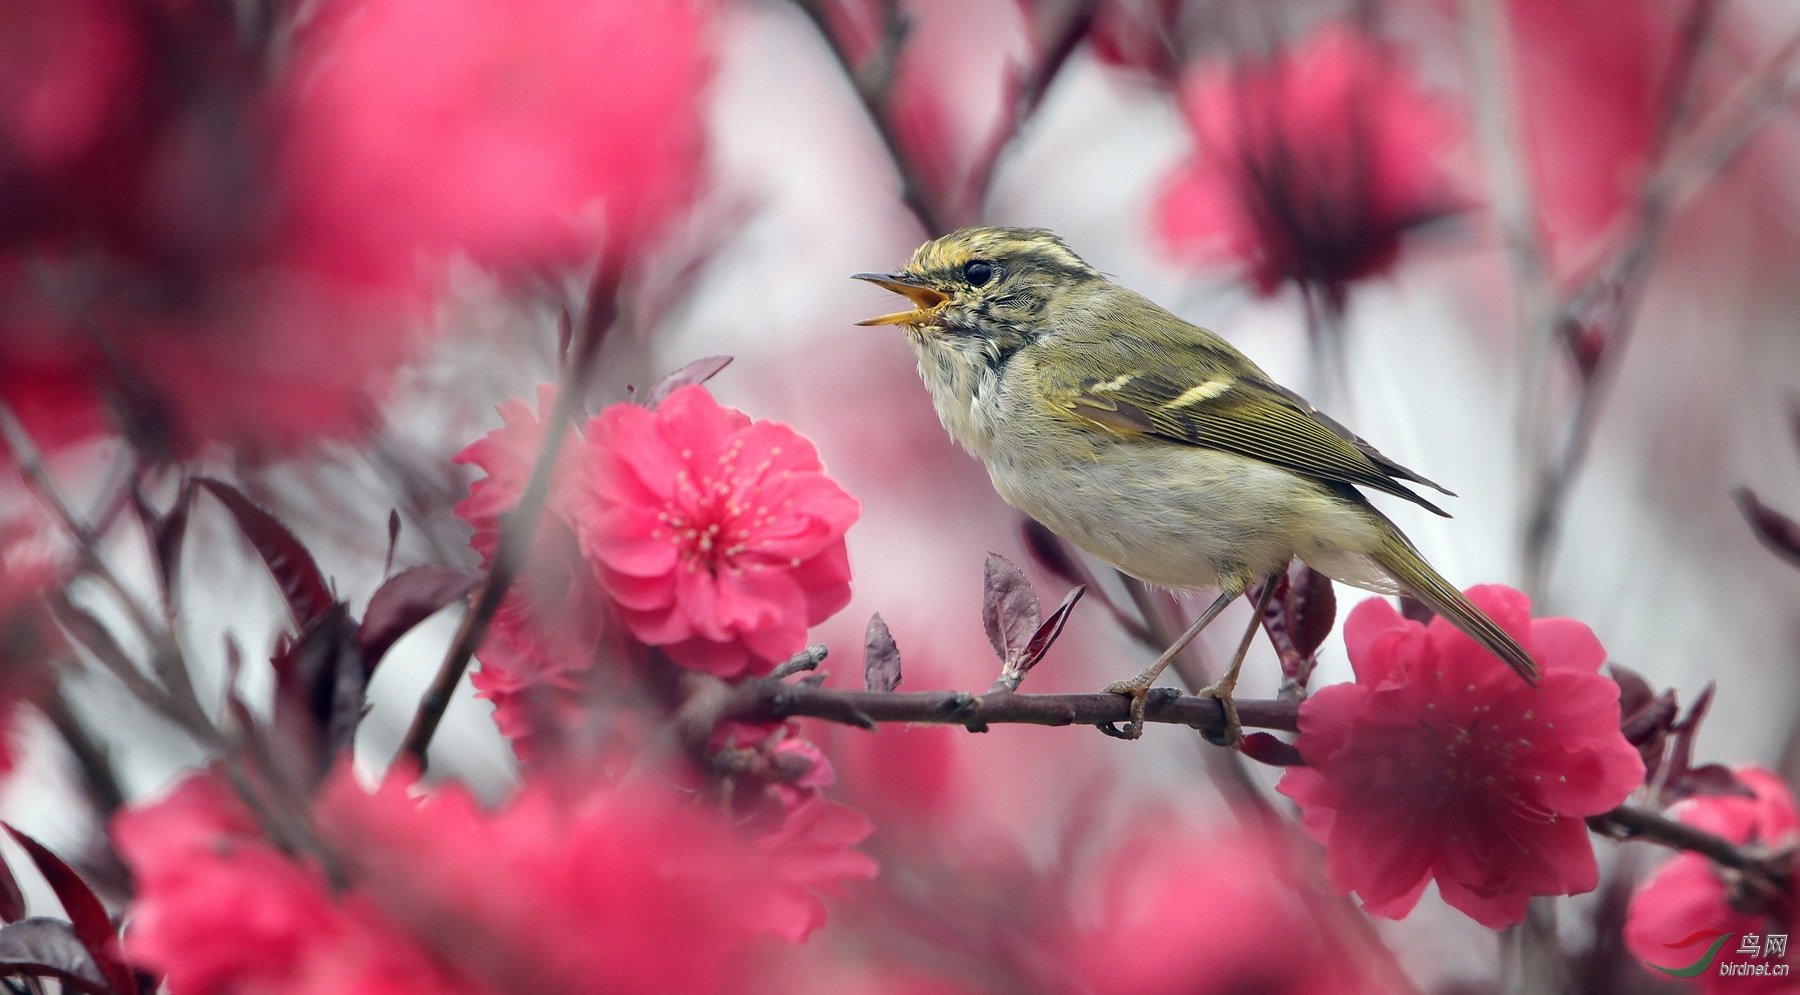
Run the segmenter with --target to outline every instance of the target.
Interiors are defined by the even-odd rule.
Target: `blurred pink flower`
[[[418,250],[434,256],[459,248],[490,265],[521,266],[578,261],[593,250],[596,224],[618,234],[640,234],[693,195],[698,181],[702,132],[699,102],[711,65],[703,49],[708,5],[698,0],[339,0],[327,5],[319,26],[302,46],[290,171],[303,224],[319,265],[372,275],[411,272]]]
[[[510,992],[609,995],[718,991],[730,978],[739,952],[759,934],[799,941],[824,919],[815,892],[873,872],[867,859],[847,848],[868,831],[850,824],[839,807],[815,799],[800,807],[788,831],[752,840],[678,792],[649,783],[569,798],[534,780],[498,809],[484,809],[460,785],[441,785],[423,792],[404,775],[391,777],[371,794],[340,767],[315,803],[321,840],[342,863],[348,887],[333,890],[316,867],[275,850],[222,777],[209,772],[192,775],[161,801],[131,807],[116,817],[111,832],[137,883],[125,945],[130,960],[166,974],[174,995],[250,992],[292,995]]]
[[[357,894],[334,897],[318,869],[291,860],[264,840],[248,812],[220,776],[204,773],[187,778],[162,800],[129,808],[114,818],[111,836],[133,873],[135,892],[124,947],[132,962],[165,975],[169,990],[176,995],[222,995],[251,991],[273,995],[428,995],[478,992],[477,988],[456,979]]]
[[[609,608],[581,554],[568,512],[571,484],[579,454],[579,440],[567,434],[551,480],[552,493],[541,519],[527,567],[506,596],[477,654],[480,666],[470,677],[480,696],[493,701],[495,722],[523,761],[536,758],[536,737],[550,723],[557,731],[570,729],[580,722],[578,693],[582,676],[590,671],[606,628]],[[543,437],[542,417],[554,406],[555,387],[543,384],[537,391],[538,414],[521,399],[512,399],[497,408],[504,424],[459,452],[453,461],[478,466],[486,475],[472,483],[469,496],[454,509],[474,530],[469,543],[481,555],[483,567],[490,566],[498,545],[500,523],[516,504],[527,483]]]
[[[1791,910],[1800,899],[1800,888],[1772,901],[1729,883],[1707,857],[1694,853],[1680,853],[1663,864],[1633,895],[1624,928],[1624,939],[1631,952],[1647,965],[1681,969],[1697,961],[1717,935],[1731,934],[1720,952],[1722,960],[1763,961],[1763,956],[1733,956],[1744,934],[1788,936],[1795,930]],[[1736,769],[1736,778],[1754,792],[1754,796],[1700,796],[1681,801],[1670,813],[1681,822],[1762,852],[1779,853],[1800,845],[1800,812],[1790,789],[1776,774],[1756,766]],[[1789,978],[1723,976],[1713,969],[1694,979],[1703,992],[1800,992],[1800,980]]]
[[[560,797],[545,784],[530,782],[502,808],[487,812],[460,786],[438,787],[417,798],[402,778],[391,777],[375,793],[367,793],[346,778],[339,779],[321,802],[321,820],[328,837],[347,854],[365,891],[386,913],[467,974],[507,991],[611,994],[716,991],[737,952],[757,934],[800,940],[824,918],[813,891],[863,874],[868,860],[853,853],[829,810],[821,810],[821,826],[799,825],[786,836],[749,840],[676,791],[646,783],[572,798]]]
[[[784,424],[751,420],[739,410],[719,405],[705,388],[694,384],[673,392],[655,411],[632,404],[614,404],[588,423],[582,495],[572,509],[583,548],[630,633],[646,644],[662,647],[676,664],[726,677],[763,673],[804,647],[807,630],[848,604],[850,574],[844,534],[860,513],[860,504],[827,476],[812,443]]]
[[[415,345],[419,301],[408,288],[352,284],[299,264],[273,163],[285,138],[287,115],[276,73],[239,37],[236,14],[222,5],[73,0],[69,3],[12,3],[0,15],[0,149],[0,157],[0,393],[48,448],[79,441],[112,427],[154,459],[189,458],[218,443],[252,458],[289,455],[327,438],[355,437],[377,423],[375,404]]]
[[[1500,585],[1469,588],[1470,599],[1531,651],[1545,674],[1540,687],[1525,686],[1501,661],[1440,618],[1425,626],[1403,618],[1386,600],[1370,599],[1357,606],[1344,625],[1345,640],[1357,682],[1323,688],[1301,705],[1298,748],[1309,766],[1287,770],[1278,789],[1301,805],[1305,829],[1327,847],[1327,870],[1335,888],[1358,893],[1366,910],[1379,917],[1402,918],[1412,910],[1427,883],[1435,878],[1444,901],[1494,929],[1522,921],[1529,896],[1585,893],[1597,885],[1597,866],[1583,818],[1620,804],[1644,779],[1643,761],[1619,731],[1618,685],[1598,672],[1606,652],[1587,626],[1567,618],[1531,619],[1526,596]]]
[[[1185,86],[1186,110],[1199,145],[1195,158],[1177,170],[1160,205],[1159,223],[1173,246],[1203,261],[1231,261],[1244,268],[1264,295],[1290,281],[1323,289],[1340,303],[1349,282],[1387,270],[1398,256],[1402,235],[1455,211],[1459,202],[1439,162],[1458,137],[1458,125],[1445,109],[1422,92],[1393,50],[1341,24],[1326,24],[1292,49],[1267,60],[1199,68]]]
[[[1094,911],[1095,925],[1077,934],[1066,947],[1073,974],[1094,995],[1210,995],[1253,991],[1273,995],[1313,995],[1379,991],[1356,955],[1328,936],[1325,909],[1308,899],[1294,881],[1277,838],[1241,831],[1199,832],[1163,821],[1120,842],[1098,872],[1101,893]]]
[[[1646,168],[1661,111],[1676,16],[1659,5],[1623,0],[1507,0],[1519,94],[1542,225],[1551,262],[1558,275],[1572,279],[1593,262],[1593,252],[1634,199]]]

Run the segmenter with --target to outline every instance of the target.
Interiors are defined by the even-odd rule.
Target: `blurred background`
[[[456,504],[475,475],[450,457],[500,423],[494,407],[559,376],[559,312],[579,313],[597,257],[625,253],[625,326],[605,340],[585,406],[593,412],[698,357],[736,357],[708,386],[721,401],[804,433],[864,512],[848,536],[855,600],[817,631],[833,686],[856,686],[865,622],[880,611],[905,658],[905,689],[984,689],[997,671],[979,623],[983,561],[991,550],[1025,566],[1048,602],[1069,585],[1034,562],[1013,512],[939,426],[900,331],[851,324],[890,309],[885,293],[847,276],[898,267],[922,240],[968,223],[1048,227],[1111,278],[1210,328],[1396,459],[1458,492],[1449,521],[1376,499],[1455,584],[1506,583],[1593,627],[1613,658],[1684,698],[1718,682],[1699,755],[1800,775],[1800,573],[1778,553],[1781,510],[1800,515],[1800,174],[1795,171],[1800,9],[1749,0],[1101,0],[735,0],[646,15],[623,3],[325,3],[272,0],[7,0],[0,4],[0,392],[130,587],[153,590],[157,569],[132,511],[132,490],[167,508],[188,472],[225,476],[287,523],[358,610],[392,564],[476,565]],[[883,875],[833,906],[833,923],[793,956],[817,990],[1037,991],[1067,930],[1094,940],[1097,880],[1130,880],[1129,857],[1196,874],[1184,895],[1138,897],[1182,922],[1213,923],[1198,896],[1233,887],[1232,798],[1271,791],[1280,771],[1226,756],[1176,726],[1121,743],[1081,729],[829,728],[807,726],[837,768],[836,796],[870,814]],[[92,665],[59,671],[57,706],[18,710],[1,815],[47,841],[79,850],[98,825],[53,712],[66,708],[109,752],[127,799],[157,793],[204,753]],[[282,596],[219,507],[196,504],[188,530],[178,624],[204,702],[219,696],[231,642],[257,660],[285,628]],[[1377,929],[1421,991],[1498,991],[1506,945],[1428,893],[1419,913]],[[356,761],[373,773],[391,760],[458,621],[453,609],[408,634],[375,676]],[[1137,672],[1150,653],[1089,601],[1025,690],[1087,691]],[[434,745],[432,773],[504,798],[519,763],[466,680]],[[76,556],[15,473],[0,485],[9,572],[66,568]],[[1199,663],[1221,665],[1250,610],[1240,603],[1200,640]],[[1593,947],[1592,896],[1565,901],[1559,928],[1571,952]],[[1259,639],[1239,693],[1273,696],[1281,672]],[[1323,649],[1315,686],[1351,677],[1337,637]],[[272,678],[246,664],[241,693],[264,708]],[[1627,963],[1607,991],[1651,984]],[[1173,925],[1157,949],[1201,949]],[[1178,991],[1148,978],[1115,991]],[[1223,944],[1228,925],[1193,926]]]

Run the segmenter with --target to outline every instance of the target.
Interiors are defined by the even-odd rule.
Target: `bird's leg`
[[[1219,596],[1174,643],[1165,650],[1154,663],[1132,679],[1110,683],[1103,689],[1104,693],[1126,694],[1131,697],[1130,719],[1124,731],[1115,730],[1110,724],[1099,726],[1104,731],[1121,739],[1135,739],[1141,736],[1144,724],[1144,712],[1149,691],[1162,672],[1179,653],[1241,593],[1242,587],[1230,584]]]
[[[1263,579],[1261,591],[1258,597],[1248,626],[1226,673],[1212,685],[1196,692],[1196,696],[1213,698],[1219,701],[1223,709],[1226,722],[1225,728],[1218,737],[1207,735],[1208,739],[1220,745],[1236,748],[1244,740],[1238,713],[1232,696],[1241,666],[1274,592],[1276,585],[1272,576]]]

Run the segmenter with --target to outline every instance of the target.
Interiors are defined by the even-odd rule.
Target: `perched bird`
[[[1130,738],[1140,734],[1147,693],[1168,662],[1238,595],[1285,570],[1294,556],[1335,580],[1381,593],[1409,592],[1534,683],[1539,673],[1529,653],[1434,570],[1405,536],[1357,490],[1359,486],[1395,495],[1445,515],[1407,484],[1446,490],[1392,460],[1271,378],[1222,338],[1109,281],[1046,229],[968,228],[925,243],[898,273],[855,275],[908,298],[915,308],[858,323],[904,327],[937,412],[952,438],[984,462],[1001,497],[1074,544],[1133,577],[1175,590],[1219,589],[1219,596],[1184,635],[1139,676],[1106,688],[1132,697]],[[1250,636],[1248,632],[1226,676],[1200,693],[1222,700],[1232,739],[1242,736],[1230,697]]]

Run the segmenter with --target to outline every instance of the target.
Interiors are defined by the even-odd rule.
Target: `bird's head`
[[[1057,236],[1044,229],[978,227],[963,229],[922,244],[899,272],[889,274],[861,273],[853,278],[869,281],[908,298],[915,305],[914,309],[864,320],[861,325],[903,325],[916,339],[934,336],[971,336],[998,340],[1002,349],[1016,341],[1029,341],[1059,300],[1104,277],[1071,251]]]

